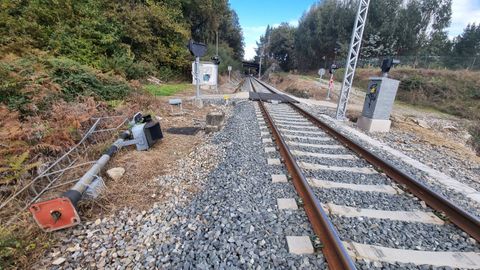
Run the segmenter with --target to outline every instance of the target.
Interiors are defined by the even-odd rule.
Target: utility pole
[[[262,52],[260,56],[259,70],[258,75],[258,79],[262,78],[261,77],[262,60],[263,58],[263,50],[262,48]]]
[[[265,54],[265,48],[267,44],[267,48],[269,46],[270,42],[270,35],[269,33],[268,40],[268,41],[266,45],[264,44],[262,48],[262,51],[260,57],[259,69],[258,78],[259,80],[261,77],[261,72],[262,64],[262,60]],[[268,56],[268,54],[266,55]],[[266,58],[268,59],[268,57]],[[267,65],[267,62],[266,63]]]
[[[353,82],[356,67],[358,58],[360,53],[362,38],[368,12],[369,4],[370,0],[360,0],[352,35],[348,56],[348,58],[345,69],[345,73],[343,81],[340,95],[337,107],[336,116],[336,120],[344,120],[345,118],[349,96]]]
[[[218,31],[214,32],[216,33],[216,56],[218,59]],[[215,92],[218,93],[218,78],[219,80],[218,75],[219,75],[218,70],[218,64],[217,67],[217,74],[215,88]]]
[[[200,64],[200,57],[196,57],[195,60],[195,73],[196,91],[196,99],[200,99]]]

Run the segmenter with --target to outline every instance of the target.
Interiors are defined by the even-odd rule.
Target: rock
[[[209,112],[206,117],[206,125],[216,126],[220,126],[223,125],[225,116],[226,115],[222,112]]]
[[[431,127],[428,124],[425,120],[417,119],[412,119],[414,120],[412,121],[418,125],[423,128],[427,128],[427,129]]]
[[[107,174],[111,179],[116,181],[121,179],[121,178],[125,172],[125,169],[121,167],[114,167],[116,168],[112,168],[108,170],[107,169]]]
[[[422,207],[423,208],[427,208],[427,206],[425,202],[424,201],[420,201],[420,203]]]
[[[66,258],[62,257],[61,257],[57,259],[52,262],[52,265],[58,265],[56,266],[63,264],[66,260]]]
[[[458,130],[456,127],[449,125],[445,126],[444,125],[443,129],[451,132],[457,132]]]
[[[218,126],[207,125],[206,127],[205,125],[205,129],[204,129],[206,133],[216,132],[219,131],[220,127]]]

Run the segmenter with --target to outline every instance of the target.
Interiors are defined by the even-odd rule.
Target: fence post
[[[473,69],[473,67],[475,64],[477,57],[475,56],[470,67],[466,69],[468,70]]]

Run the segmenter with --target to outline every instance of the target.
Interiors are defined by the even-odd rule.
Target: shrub
[[[101,77],[95,73],[93,69],[89,68],[69,59],[63,58],[54,58],[47,60],[47,64],[51,67],[51,75],[54,81],[62,87],[63,98],[68,101],[72,101],[78,96],[87,96],[91,95],[96,96],[103,100],[113,100],[122,99],[127,96],[131,89],[125,82],[109,76],[105,76]]]
[[[26,106],[30,100],[27,94],[22,91],[26,83],[24,79],[16,77],[11,75],[15,70],[13,66],[2,62],[0,65],[0,102],[6,104],[10,110],[27,111]]]
[[[136,62],[127,67],[125,71],[127,79],[131,80],[144,78],[150,75],[154,74],[155,67],[150,63],[143,61],[139,61],[141,62]]]

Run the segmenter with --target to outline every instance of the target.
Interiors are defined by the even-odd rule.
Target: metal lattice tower
[[[362,38],[368,12],[369,4],[370,0],[360,0],[360,2],[353,31],[348,55],[348,59],[346,64],[345,73],[343,81],[340,95],[337,107],[336,115],[336,119],[340,120],[344,120],[346,112],[348,101],[349,96],[353,82],[356,67],[358,58],[360,53]]]

